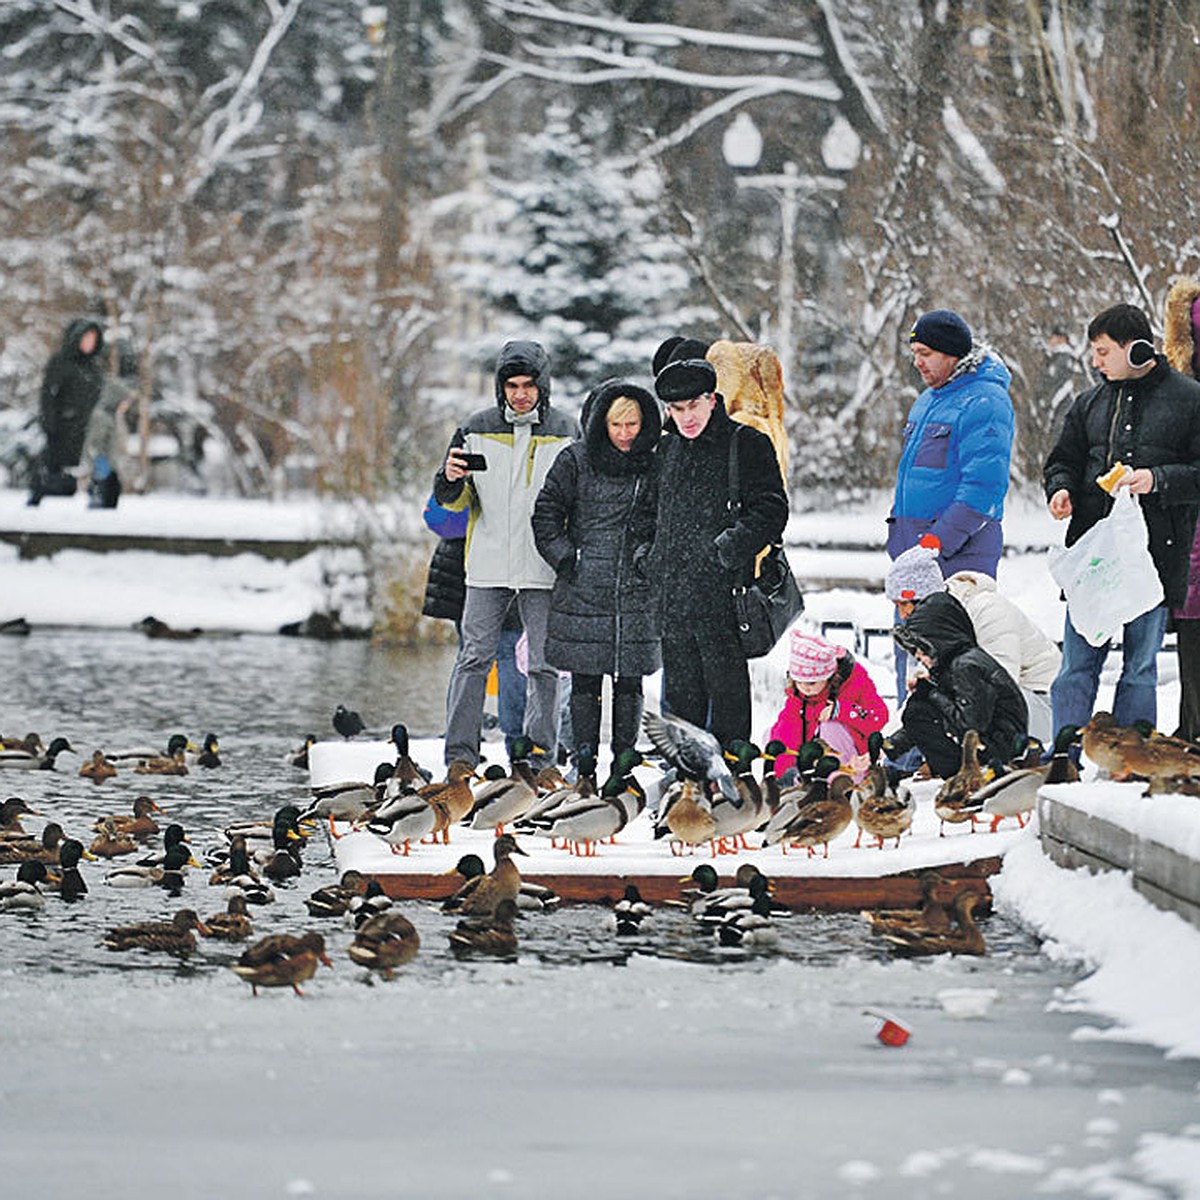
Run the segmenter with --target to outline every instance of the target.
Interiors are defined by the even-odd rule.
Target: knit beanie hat
[[[956,358],[962,358],[970,352],[973,342],[971,330],[961,316],[950,310],[934,310],[920,316],[910,332],[910,343],[920,343],[932,349]]]
[[[938,561],[940,543],[935,535],[925,535],[919,544],[903,552],[891,564],[885,580],[885,594],[891,602],[906,601],[917,602],[936,592],[945,591],[945,583]]]
[[[841,648],[817,636],[794,630],[790,637],[788,677],[798,681],[820,681],[830,678],[836,670],[839,651],[844,652]]]

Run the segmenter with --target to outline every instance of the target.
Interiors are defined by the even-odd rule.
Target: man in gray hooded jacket
[[[513,340],[502,347],[496,366],[494,406],[474,413],[455,431],[445,460],[434,479],[434,497],[444,508],[469,511],[466,539],[466,596],[462,620],[462,640],[448,692],[445,761],[478,764],[487,675],[496,652],[505,614],[513,601],[517,604],[528,643],[528,674],[525,731],[545,759],[555,754],[558,732],[558,671],[544,661],[544,644],[555,572],[536,550],[531,523],[532,508],[556,455],[580,434],[577,420],[550,408],[551,381],[548,356],[538,342]],[[469,455],[482,455],[484,466],[473,466]]]

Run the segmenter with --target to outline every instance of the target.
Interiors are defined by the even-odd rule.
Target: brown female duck
[[[193,930],[206,931],[206,927],[193,909],[182,909],[177,912],[170,923],[158,922],[144,922],[110,929],[104,937],[102,945],[112,950],[142,949],[184,956],[196,950],[196,941]]]
[[[319,961],[332,968],[325,950],[324,937],[319,933],[310,931],[298,936],[287,934],[275,934],[262,939],[247,949],[231,967],[234,973],[251,985],[255,997],[259,987],[291,987],[297,996],[303,996],[300,983],[313,977]]]

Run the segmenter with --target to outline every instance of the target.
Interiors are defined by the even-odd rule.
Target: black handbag
[[[747,585],[735,586],[732,591],[738,634],[743,652],[748,659],[763,656],[770,652],[792,623],[804,610],[803,596],[792,572],[782,545],[777,543],[771,545],[759,563],[756,577]],[[732,434],[729,464],[729,510],[736,515],[741,510],[740,478],[738,464],[738,428]]]

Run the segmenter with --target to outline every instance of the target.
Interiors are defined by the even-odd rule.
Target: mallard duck
[[[456,953],[476,952],[502,956],[515,956],[519,945],[512,925],[517,915],[517,905],[513,899],[505,898],[499,902],[494,912],[489,915],[465,918],[459,921],[455,929],[448,934],[451,947]]]
[[[338,883],[326,885],[316,890],[306,899],[305,904],[309,915],[315,917],[337,917],[344,916],[351,901],[365,892],[368,882],[367,877],[357,870],[349,869],[343,873]]]
[[[134,767],[134,772],[138,774],[161,776],[181,776],[186,775],[190,772],[186,762],[186,752],[185,748],[180,748],[169,758],[157,757],[138,762]]]
[[[31,752],[25,749],[0,749],[0,768],[19,769],[54,770],[57,757],[64,752],[76,753],[67,738],[55,737],[43,753]]]
[[[365,731],[365,725],[359,713],[353,710],[348,710],[344,705],[338,704],[332,718],[332,724],[335,731],[347,741]]]
[[[1168,782],[1200,779],[1200,747],[1188,741],[1163,735],[1152,729],[1148,734],[1142,734],[1138,741],[1132,741],[1124,749],[1124,762],[1131,775],[1150,781],[1151,791],[1158,792],[1169,790]]]
[[[331,837],[337,839],[341,837],[335,827],[335,822],[355,823],[367,818],[381,801],[384,789],[393,772],[393,763],[381,761],[375,768],[372,783],[356,780],[341,781],[312,788],[314,802],[299,817],[300,823],[327,821]]]
[[[183,826],[177,823],[170,823],[163,832],[163,843],[162,850],[146,854],[137,860],[137,865],[144,867],[159,867],[164,865],[166,854],[174,845],[187,845],[187,837]]]
[[[87,893],[88,889],[77,864],[82,858],[94,859],[77,839],[66,839],[59,845],[58,867],[47,876],[46,889],[58,892],[62,900],[69,903],[80,899]]]
[[[822,845],[824,858],[829,857],[829,844],[848,828],[854,817],[854,782],[850,775],[838,769],[828,777],[825,797],[813,799],[799,807],[795,815],[783,830],[782,839],[790,847],[806,849],[810,857],[815,856],[815,846]]]
[[[678,778],[662,797],[654,827],[654,835],[656,839],[671,835],[670,847],[673,854],[684,853],[683,847],[710,844],[713,856],[717,854],[716,842],[717,826],[711,808],[712,800],[703,782],[690,778]]]
[[[522,817],[514,825],[514,830],[534,832],[546,816],[562,807],[573,805],[580,800],[596,796],[598,789],[596,782],[597,765],[594,752],[586,745],[579,748],[577,760],[577,778],[573,785],[564,781],[562,786],[551,788],[538,787],[538,797]]]
[[[92,825],[93,830],[101,831],[106,822],[111,823],[113,827],[121,833],[134,838],[147,838],[160,830],[150,813],[164,813],[163,809],[148,796],[140,795],[133,800],[132,815],[123,815],[113,814],[97,819]]]
[[[561,897],[550,888],[526,879],[522,879],[516,901],[519,911],[550,911],[561,906]],[[445,874],[459,876],[465,883],[479,878],[487,874],[483,860],[476,854],[470,853],[460,857],[454,868]],[[443,911],[450,912],[457,911],[457,900],[452,896],[443,903]]]
[[[286,754],[285,759],[292,766],[303,769],[309,769],[309,750],[318,740],[315,734],[309,733],[306,737],[304,743],[299,747],[290,751]]]
[[[31,809],[22,798],[13,796],[6,799],[0,805],[0,841],[7,839],[23,840],[30,836],[24,828],[21,819],[23,815],[34,816],[41,815]]]
[[[449,812],[444,802],[453,796],[456,790],[465,791],[468,805],[471,799],[470,787],[465,781],[473,772],[466,763],[455,763],[450,767],[451,777],[444,783],[430,784],[417,789],[394,778],[388,781],[383,801],[364,824],[367,831],[387,842],[393,854],[409,855],[412,842],[436,837],[437,832],[444,832],[448,841]]]
[[[134,949],[142,949],[183,956],[188,955],[196,949],[195,929],[205,933],[206,927],[193,909],[183,909],[178,911],[169,923],[159,922],[144,922],[110,929],[104,936],[102,943],[107,949],[119,951]]]
[[[100,829],[89,848],[90,853],[100,858],[111,858],[138,852],[139,844],[133,837],[122,832],[115,822],[110,818],[106,818],[101,823]]]
[[[257,996],[258,987],[291,987],[297,996],[304,995],[299,984],[311,978],[315,973],[319,962],[329,967],[333,965],[326,954],[324,939],[321,934],[309,931],[302,935],[276,934],[263,938],[247,949],[231,967],[232,971],[252,986],[252,995]]]
[[[210,732],[205,735],[200,749],[195,755],[192,761],[195,766],[210,769],[221,767],[218,739],[216,733]]]
[[[262,905],[273,902],[276,897],[271,887],[260,878],[252,866],[245,837],[236,834],[230,844],[228,858],[214,870],[209,879],[210,885],[226,885],[227,895],[232,892],[240,892],[249,904]]]
[[[178,894],[184,887],[186,880],[186,868],[200,866],[185,842],[178,842],[165,851],[161,865],[126,864],[106,872],[105,881],[107,885],[119,888],[142,888],[160,886],[170,893]]]
[[[613,838],[644,810],[646,803],[645,795],[632,776],[632,770],[642,761],[640,754],[632,750],[622,750],[611,774],[598,795],[587,796],[577,793],[549,810],[540,818],[522,824],[533,832],[557,840],[561,839],[572,852],[581,856],[594,856],[596,842]]]
[[[973,912],[982,899],[978,893],[963,890],[957,894],[952,905],[956,926],[950,930],[938,932],[916,928],[907,931],[893,930],[883,935],[893,948],[893,953],[905,956],[928,956],[945,954],[964,955],[986,955],[986,944],[982,933],[974,921]]]
[[[779,931],[773,920],[774,907],[768,892],[759,891],[749,908],[728,913],[711,927],[719,945],[727,947],[744,946],[768,948],[779,944]]]
[[[9,865],[29,861],[38,861],[44,864],[56,864],[58,860],[60,845],[65,835],[61,826],[56,822],[49,822],[44,827],[40,836],[36,838],[30,837],[21,840],[9,839],[0,842],[0,864]]]
[[[1030,813],[1036,805],[1039,790],[1044,784],[1078,781],[1078,770],[1069,755],[1070,746],[1078,739],[1078,728],[1067,725],[1056,735],[1053,754],[1049,762],[1000,774],[977,790],[973,798],[981,815],[991,817],[989,832],[995,832],[1002,820],[1008,817],[1016,817],[1019,827],[1023,828]]]
[[[610,926],[618,937],[637,936],[643,932],[648,919],[653,913],[653,907],[644,900],[636,884],[630,883],[625,886],[621,899],[614,904],[609,921]]]
[[[860,845],[863,832],[876,839],[878,848],[882,849],[886,840],[894,838],[898,849],[902,835],[910,831],[915,817],[916,805],[915,797],[910,790],[902,796],[893,794],[888,784],[886,773],[878,760],[883,739],[881,734],[875,731],[868,736],[869,767],[857,790],[857,803],[854,814],[859,833],[854,844],[857,849]]]
[[[918,930],[928,933],[942,933],[953,927],[950,906],[938,895],[944,881],[937,872],[927,871],[920,875],[921,900],[917,908],[909,909],[874,910],[862,909],[860,915],[870,923],[873,932],[881,936],[890,933]]]
[[[404,784],[420,787],[432,781],[432,773],[419,765],[411,758],[409,732],[404,723],[395,723],[390,732],[390,739],[396,749],[397,755],[391,776]]]
[[[772,783],[769,788],[773,795],[774,811],[760,828],[763,835],[763,847],[780,841],[781,831],[795,815],[801,805],[826,793],[828,776],[841,765],[835,755],[825,753],[824,743],[817,740],[811,740],[796,750],[795,782],[777,791],[777,783]]]
[[[80,777],[89,778],[97,785],[117,776],[119,772],[116,764],[106,757],[102,750],[94,750],[91,758],[81,765],[79,772]]]
[[[531,739],[521,734],[513,742],[510,774],[499,780],[489,780],[475,791],[473,803],[466,817],[472,829],[494,829],[497,834],[503,834],[504,826],[515,822],[527,812],[538,796],[529,760],[539,751]]]
[[[379,915],[389,910],[393,904],[392,898],[386,894],[381,883],[376,879],[369,879],[361,895],[353,896],[348,903],[344,917],[344,924],[355,930],[372,917]]]
[[[245,897],[236,893],[229,896],[225,910],[212,915],[205,920],[205,936],[218,940],[229,941],[244,941],[252,935],[253,929]]]
[[[698,920],[717,918],[740,908],[749,908],[753,901],[749,885],[760,877],[770,886],[769,881],[754,863],[744,862],[738,868],[731,886],[721,887],[718,872],[711,863],[699,863],[689,875],[681,879],[681,904],[685,905]]]
[[[302,870],[300,852],[305,840],[288,814],[276,817],[273,827],[271,848],[251,852],[253,862],[262,875],[276,882],[299,876]]]
[[[308,834],[301,825],[302,812],[298,805],[288,803],[279,807],[270,818],[237,822],[226,827],[222,832],[230,845],[235,837],[243,838],[252,857],[261,852],[269,854],[274,847],[276,827],[284,826],[296,833],[301,840],[307,840]],[[206,852],[206,859],[210,865],[218,865],[227,859],[229,851],[228,846]]]
[[[833,755],[821,755],[812,769],[811,777],[784,792],[779,810],[766,824],[763,830],[763,847],[784,842],[784,853],[796,837],[812,832],[820,832],[821,826],[810,826],[811,815],[828,811],[814,806],[828,804],[831,781],[840,774],[849,781],[849,776],[840,771],[840,761]],[[852,820],[853,808],[848,799],[849,788],[845,788],[845,803]],[[834,815],[841,815],[841,806],[834,810]],[[846,786],[839,784],[839,791]]]
[[[1104,711],[1096,711],[1080,731],[1083,754],[1113,779],[1126,779],[1132,773],[1126,759],[1127,749],[1143,740],[1136,729],[1117,725],[1111,713]]]
[[[934,811],[941,821],[940,836],[944,836],[944,824],[970,822],[972,826],[980,806],[973,796],[988,780],[989,774],[979,762],[981,739],[977,730],[969,729],[963,733],[961,749],[961,761],[959,770],[942,784],[934,800]]]
[[[411,961],[416,955],[420,946],[420,936],[411,922],[399,912],[389,911],[369,917],[356,931],[354,940],[347,949],[348,956],[357,964],[382,973],[385,979],[391,979],[395,968]]]
[[[501,834],[494,842],[495,865],[489,874],[469,879],[443,904],[443,911],[471,916],[492,914],[503,900],[510,899],[515,902],[521,888],[521,880],[518,868],[511,860],[513,855],[525,855],[511,834]]]
[[[643,727],[661,756],[678,772],[679,776],[701,782],[708,791],[719,791],[730,803],[740,807],[743,801],[739,793],[719,742],[712,734],[678,717],[647,712],[643,717]]]
[[[0,882],[0,910],[19,909],[29,910],[44,908],[45,897],[39,885],[45,881],[47,874],[45,864],[37,861],[26,861],[19,865],[14,881]]]
[[[45,749],[44,744],[39,734],[35,732],[30,732],[23,737],[0,735],[0,750],[20,750],[32,754],[39,754]]]
[[[136,746],[113,751],[106,751],[105,756],[120,767],[131,765],[135,766],[155,762],[165,763],[174,762],[178,753],[194,749],[185,735],[178,733],[169,736],[165,752],[148,746]]]
[[[136,625],[150,638],[165,640],[194,640],[202,635],[203,631],[197,627],[186,629],[178,629],[149,614]]]

